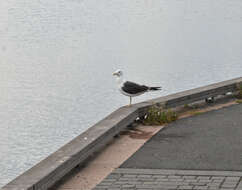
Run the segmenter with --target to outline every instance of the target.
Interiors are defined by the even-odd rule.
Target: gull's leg
[[[132,99],[130,95],[130,102],[129,106],[131,106]]]

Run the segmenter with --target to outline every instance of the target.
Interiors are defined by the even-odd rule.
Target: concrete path
[[[51,190],[89,190],[93,188],[98,184],[108,175],[116,168],[131,156],[149,139],[163,127],[161,126],[145,126],[139,125],[133,130],[130,129],[121,133],[119,137],[117,137],[107,146],[100,152],[95,155],[95,157],[91,158],[88,163],[84,166],[75,168],[72,172],[56,184]]]
[[[187,189],[233,189],[242,190],[242,104],[239,104],[187,118],[179,120],[171,124],[167,127],[159,132],[154,136],[141,148],[126,161],[117,169],[112,173],[101,183],[95,189]]]

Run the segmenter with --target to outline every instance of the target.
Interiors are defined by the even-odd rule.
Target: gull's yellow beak
[[[112,75],[114,76],[118,74],[116,73],[115,71]]]

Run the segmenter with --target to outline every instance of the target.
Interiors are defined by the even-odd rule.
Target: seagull
[[[130,102],[129,106],[131,106],[132,98],[133,97],[138,96],[145,93],[145,92],[152,91],[161,90],[161,87],[150,87],[143,85],[138,84],[133,82],[127,81],[123,78],[123,72],[120,70],[118,70],[113,73],[113,76],[116,76],[116,79],[118,84],[118,88],[121,93],[126,96],[130,97]]]

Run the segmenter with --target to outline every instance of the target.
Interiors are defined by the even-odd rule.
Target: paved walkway
[[[242,190],[242,104],[240,104],[179,120],[171,124],[163,130],[160,131],[154,136],[141,148],[97,186],[95,190],[104,189],[108,190],[115,189],[166,189],[225,189]]]
[[[224,171],[214,171],[180,170],[173,170],[151,169],[117,169],[111,174],[97,186],[94,190],[120,190],[120,189],[124,190],[128,189],[149,190],[153,189],[155,190],[178,189],[188,190],[193,189],[204,190],[211,189],[209,190],[222,189],[230,189],[242,190],[242,172]]]

